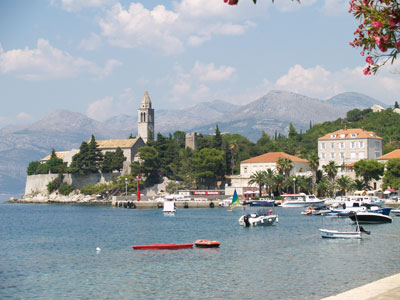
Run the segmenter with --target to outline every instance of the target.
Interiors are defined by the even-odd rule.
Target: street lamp
[[[127,196],[127,190],[128,178],[125,178],[125,188],[126,186],[125,196]]]
[[[296,179],[294,176],[293,180],[294,186],[294,195],[296,192]]]

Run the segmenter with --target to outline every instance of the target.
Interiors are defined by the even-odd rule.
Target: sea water
[[[363,225],[372,234],[363,240],[330,240],[322,239],[318,229],[323,228],[343,230],[356,230],[350,219],[336,219],[318,216],[303,216],[298,208],[276,208],[280,222],[273,226],[257,228],[243,228],[238,223],[239,218],[245,211],[229,212],[222,208],[204,209],[179,209],[175,216],[164,216],[160,209],[145,210],[116,208],[108,205],[17,204],[0,203],[0,299],[234,299],[320,299],[400,272],[400,217],[394,217],[393,224]],[[197,238],[221,241],[220,249],[144,250],[133,250],[130,246],[157,243],[193,243]]]

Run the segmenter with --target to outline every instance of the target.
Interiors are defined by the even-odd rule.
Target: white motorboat
[[[396,216],[400,216],[400,209],[392,209],[391,212]]]
[[[163,211],[164,215],[175,215],[176,211],[175,201],[169,200],[165,201],[164,202],[163,207]]]
[[[333,230],[323,229],[319,229],[320,233],[321,231],[322,238],[337,238],[356,239],[360,239],[362,238],[361,233],[361,231],[348,232]]]
[[[303,193],[298,193],[300,194],[283,194],[284,199],[281,205],[279,206],[284,207],[308,207],[306,206],[320,207],[325,206],[325,204],[324,200],[322,200],[318,199],[315,195],[307,195]]]
[[[228,198],[226,199],[225,199],[219,202],[219,206],[222,207],[228,207],[230,206],[232,202],[232,198]]]
[[[340,196],[342,197],[337,197],[326,202],[328,204],[335,207],[346,205],[344,206],[349,207],[360,207],[364,205],[371,206],[377,206],[381,207],[385,205],[385,200],[380,198],[376,196]]]
[[[266,226],[273,225],[274,223],[279,221],[278,215],[272,210],[265,211],[267,212],[260,211],[256,213],[247,214],[240,217],[238,221],[241,226],[249,227],[252,226]]]

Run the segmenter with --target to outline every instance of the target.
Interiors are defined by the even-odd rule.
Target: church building
[[[151,100],[149,96],[148,91],[145,91],[144,95],[141,102],[141,106],[138,111],[138,136],[142,138],[145,143],[150,139],[154,139],[154,110],[152,107]]]

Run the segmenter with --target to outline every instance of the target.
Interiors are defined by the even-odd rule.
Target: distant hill
[[[352,108],[350,109],[356,108],[363,109],[368,108],[376,104],[386,108],[389,106],[375,99],[365,95],[359,93],[353,92],[345,92],[347,93],[342,93],[335,96],[325,101],[325,102],[334,106],[347,107]]]
[[[310,122],[314,124],[326,121],[335,120],[340,117],[344,117],[347,111],[354,108],[364,109],[380,102],[365,95],[354,93],[347,93],[341,94],[324,101],[289,92],[279,91],[271,91],[270,93],[243,106],[235,105],[220,100],[204,102],[185,109],[173,110],[159,110],[155,108],[156,131],[165,134],[179,130],[189,132],[214,133],[217,123],[222,132],[238,133],[255,142],[260,136],[262,129],[271,135],[275,132],[286,133],[291,122],[299,130],[308,130]],[[26,169],[30,161],[38,160],[50,153],[52,148],[58,151],[78,148],[83,140],[87,141],[93,133],[97,139],[118,138],[127,138],[131,132],[134,136],[137,132],[137,116],[121,115],[113,117],[103,122],[96,121],[82,114],[65,110],[57,110],[39,121],[27,126],[10,126],[0,129],[0,192],[18,192],[23,191],[25,183]]]

